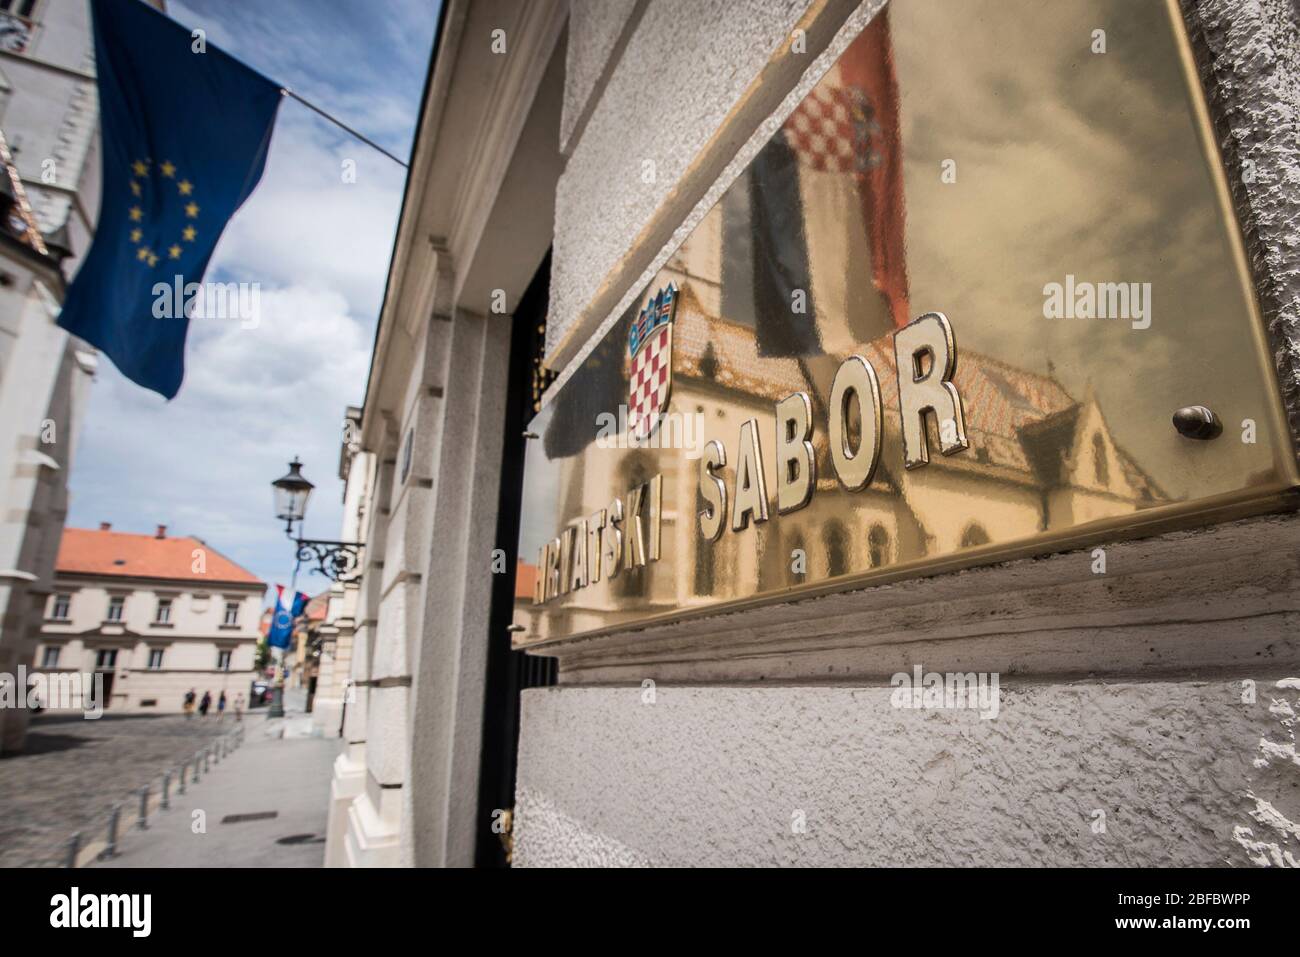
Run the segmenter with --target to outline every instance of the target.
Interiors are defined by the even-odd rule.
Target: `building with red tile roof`
[[[102,684],[103,706],[116,711],[181,712],[187,691],[193,690],[198,699],[211,693],[210,717],[217,714],[223,692],[230,711],[238,699],[249,700],[265,585],[253,574],[196,536],[169,536],[163,524],[151,534],[116,531],[106,522],[97,529],[65,528],[55,562],[54,589],[48,600],[35,659],[35,673],[92,675]]]

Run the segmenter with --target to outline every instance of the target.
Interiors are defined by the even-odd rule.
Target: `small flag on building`
[[[253,191],[262,175],[281,94],[280,86],[243,65],[139,0],[91,0],[103,149],[102,199],[95,240],[67,293],[59,325],[105,352],[127,378],[168,398],[176,396],[183,378],[189,310],[156,309],[157,301],[174,307],[173,289],[201,282],[214,248],[228,221]]]
[[[267,635],[267,644],[272,647],[286,648],[291,644],[294,621],[303,611],[309,599],[307,595],[301,592],[295,592],[291,598],[286,596],[284,586],[276,585],[277,598]]]

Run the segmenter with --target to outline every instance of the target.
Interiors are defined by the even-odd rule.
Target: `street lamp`
[[[291,533],[293,523],[302,521],[305,516],[306,507],[314,485],[301,474],[301,463],[296,456],[289,464],[290,471],[272,483],[275,504],[276,518],[286,521],[286,533]]]
[[[296,581],[299,570],[304,562],[315,565],[311,570],[336,582],[345,581],[355,582],[361,578],[358,569],[361,544],[357,542],[305,539],[301,533],[307,505],[314,485],[301,474],[302,464],[296,456],[289,464],[289,472],[272,483],[276,519],[285,521],[285,534],[295,544],[296,560],[290,591],[291,596],[296,594]],[[276,674],[269,717],[283,717],[283,648],[276,662]],[[293,528],[297,522],[297,535]]]

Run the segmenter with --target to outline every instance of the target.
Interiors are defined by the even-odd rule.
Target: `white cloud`
[[[289,581],[294,553],[272,513],[271,483],[295,454],[303,458],[305,474],[317,485],[306,523],[308,536],[337,539],[341,521],[341,483],[336,474],[344,407],[361,402],[406,171],[287,99],[282,106],[263,180],[221,237],[206,280],[260,283],[259,323],[248,329],[234,319],[195,319],[190,326],[185,383],[171,403],[126,381],[105,359],[93,387],[71,477],[72,501],[68,525],[86,527],[108,520],[119,530],[149,532],[165,523],[174,534],[194,534],[270,583]],[[204,26],[212,42],[340,115],[402,156],[410,147],[437,5],[413,0],[375,19],[363,5],[304,3],[235,5],[189,0],[168,5],[170,14],[187,25]],[[323,577],[303,575],[298,586],[314,594],[326,585]],[[357,182],[343,183],[342,160],[357,160]],[[363,35],[354,29],[360,21],[374,22]]]

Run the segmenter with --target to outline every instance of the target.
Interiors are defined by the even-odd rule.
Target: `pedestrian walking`
[[[199,711],[202,717],[206,717],[212,703],[212,698],[210,692],[205,690],[205,692],[199,704]]]
[[[224,713],[227,706],[227,696],[224,690],[220,693],[217,705],[219,720],[224,719]]]
[[[236,722],[242,721],[242,715],[244,710],[245,702],[244,695],[241,693],[236,696],[234,703],[234,714]]]
[[[196,693],[192,687],[184,696],[183,710],[187,719],[191,718],[195,709]]]

